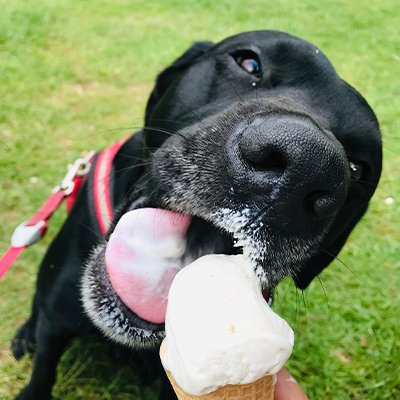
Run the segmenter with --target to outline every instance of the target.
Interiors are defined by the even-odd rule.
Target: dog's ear
[[[335,239],[326,245],[314,256],[310,260],[293,278],[298,288],[305,289],[317,275],[331,263],[337,256],[344,245],[348,237],[355,226],[367,210],[368,205],[364,203],[357,211],[353,218],[346,216],[348,218],[339,218],[336,223],[341,224],[346,224],[345,228],[335,235]]]
[[[174,80],[200,56],[213,46],[213,42],[204,41],[200,42],[196,42],[168,67],[159,74],[156,80],[155,86],[150,96],[146,107],[145,116],[145,124],[147,125],[151,114],[155,106],[165,92]]]

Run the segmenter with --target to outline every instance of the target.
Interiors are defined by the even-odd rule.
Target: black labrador
[[[31,381],[17,399],[45,400],[50,398],[58,361],[72,337],[100,331],[114,341],[128,347],[154,361],[153,378],[163,376],[156,350],[164,334],[162,321],[147,320],[128,307],[116,293],[107,273],[105,254],[109,236],[122,216],[131,210],[141,208],[164,209],[191,215],[191,222],[186,233],[186,247],[182,260],[191,260],[208,253],[236,254],[244,251],[252,261],[264,289],[272,290],[284,276],[292,276],[297,286],[302,289],[335,258],[355,225],[365,213],[381,173],[381,136],[376,116],[362,96],[339,77],[325,55],[314,45],[285,33],[274,31],[256,31],[236,35],[216,44],[209,42],[197,42],[159,75],[147,104],[144,129],[132,136],[121,149],[114,160],[113,201],[117,212],[107,237],[99,239],[96,222],[92,217],[86,183],[69,217],[48,251],[40,268],[31,317],[19,330],[13,342],[14,356],[20,359],[27,351],[36,353]],[[176,398],[166,382],[162,387],[159,399]]]

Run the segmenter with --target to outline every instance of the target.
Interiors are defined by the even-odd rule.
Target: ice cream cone
[[[260,291],[260,281],[251,265],[244,255],[209,254],[199,258],[184,268],[176,275],[169,291],[165,327],[166,337],[160,348],[160,359],[179,400],[273,400],[276,380],[275,376],[290,356],[294,341],[294,334],[288,323],[270,309]]]
[[[170,373],[167,370],[167,375],[179,400],[273,400],[274,396],[274,386],[275,388],[274,376],[269,375],[249,384],[235,385],[228,385],[220,388],[213,392],[200,396],[189,394],[180,388]]]

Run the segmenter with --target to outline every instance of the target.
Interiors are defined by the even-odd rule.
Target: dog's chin
[[[83,305],[87,314],[97,328],[107,337],[120,344],[133,348],[148,348],[159,344],[165,335],[164,324],[151,322],[141,317],[127,306],[118,295],[111,282],[106,266],[106,250],[108,242],[104,239],[93,251],[86,264],[81,284],[81,292]],[[186,249],[182,257],[183,268],[198,258],[207,254],[241,254],[241,249],[234,246],[234,241],[232,236],[223,230],[198,217],[193,216],[186,237]]]
[[[259,220],[249,208],[241,210],[220,209],[205,216],[192,216],[190,225],[186,235],[186,249],[182,257],[182,263],[184,267],[203,255],[210,254],[222,254],[231,255],[243,253],[250,262],[260,280],[261,286],[264,291],[271,291],[284,277],[292,274],[313,254],[313,250],[322,239],[325,229],[320,230],[319,236],[315,234],[307,240],[296,238],[280,237],[268,233],[268,227],[266,223]],[[156,323],[149,321],[138,315],[125,304],[117,294],[112,284],[106,267],[105,256],[108,242],[104,241],[94,249],[86,265],[82,281],[82,300],[86,312],[92,321],[106,336],[119,343],[132,348],[145,348],[152,347],[160,343],[165,334],[163,323]],[[138,208],[143,208],[142,202]]]

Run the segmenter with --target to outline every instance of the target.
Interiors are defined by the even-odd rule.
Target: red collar
[[[107,232],[114,215],[113,211],[112,196],[110,189],[110,183],[112,172],[113,161],[116,155],[122,146],[130,138],[128,137],[122,139],[110,147],[99,153],[94,166],[92,185],[89,190],[93,190],[93,202],[96,219],[99,228],[103,235]]]

